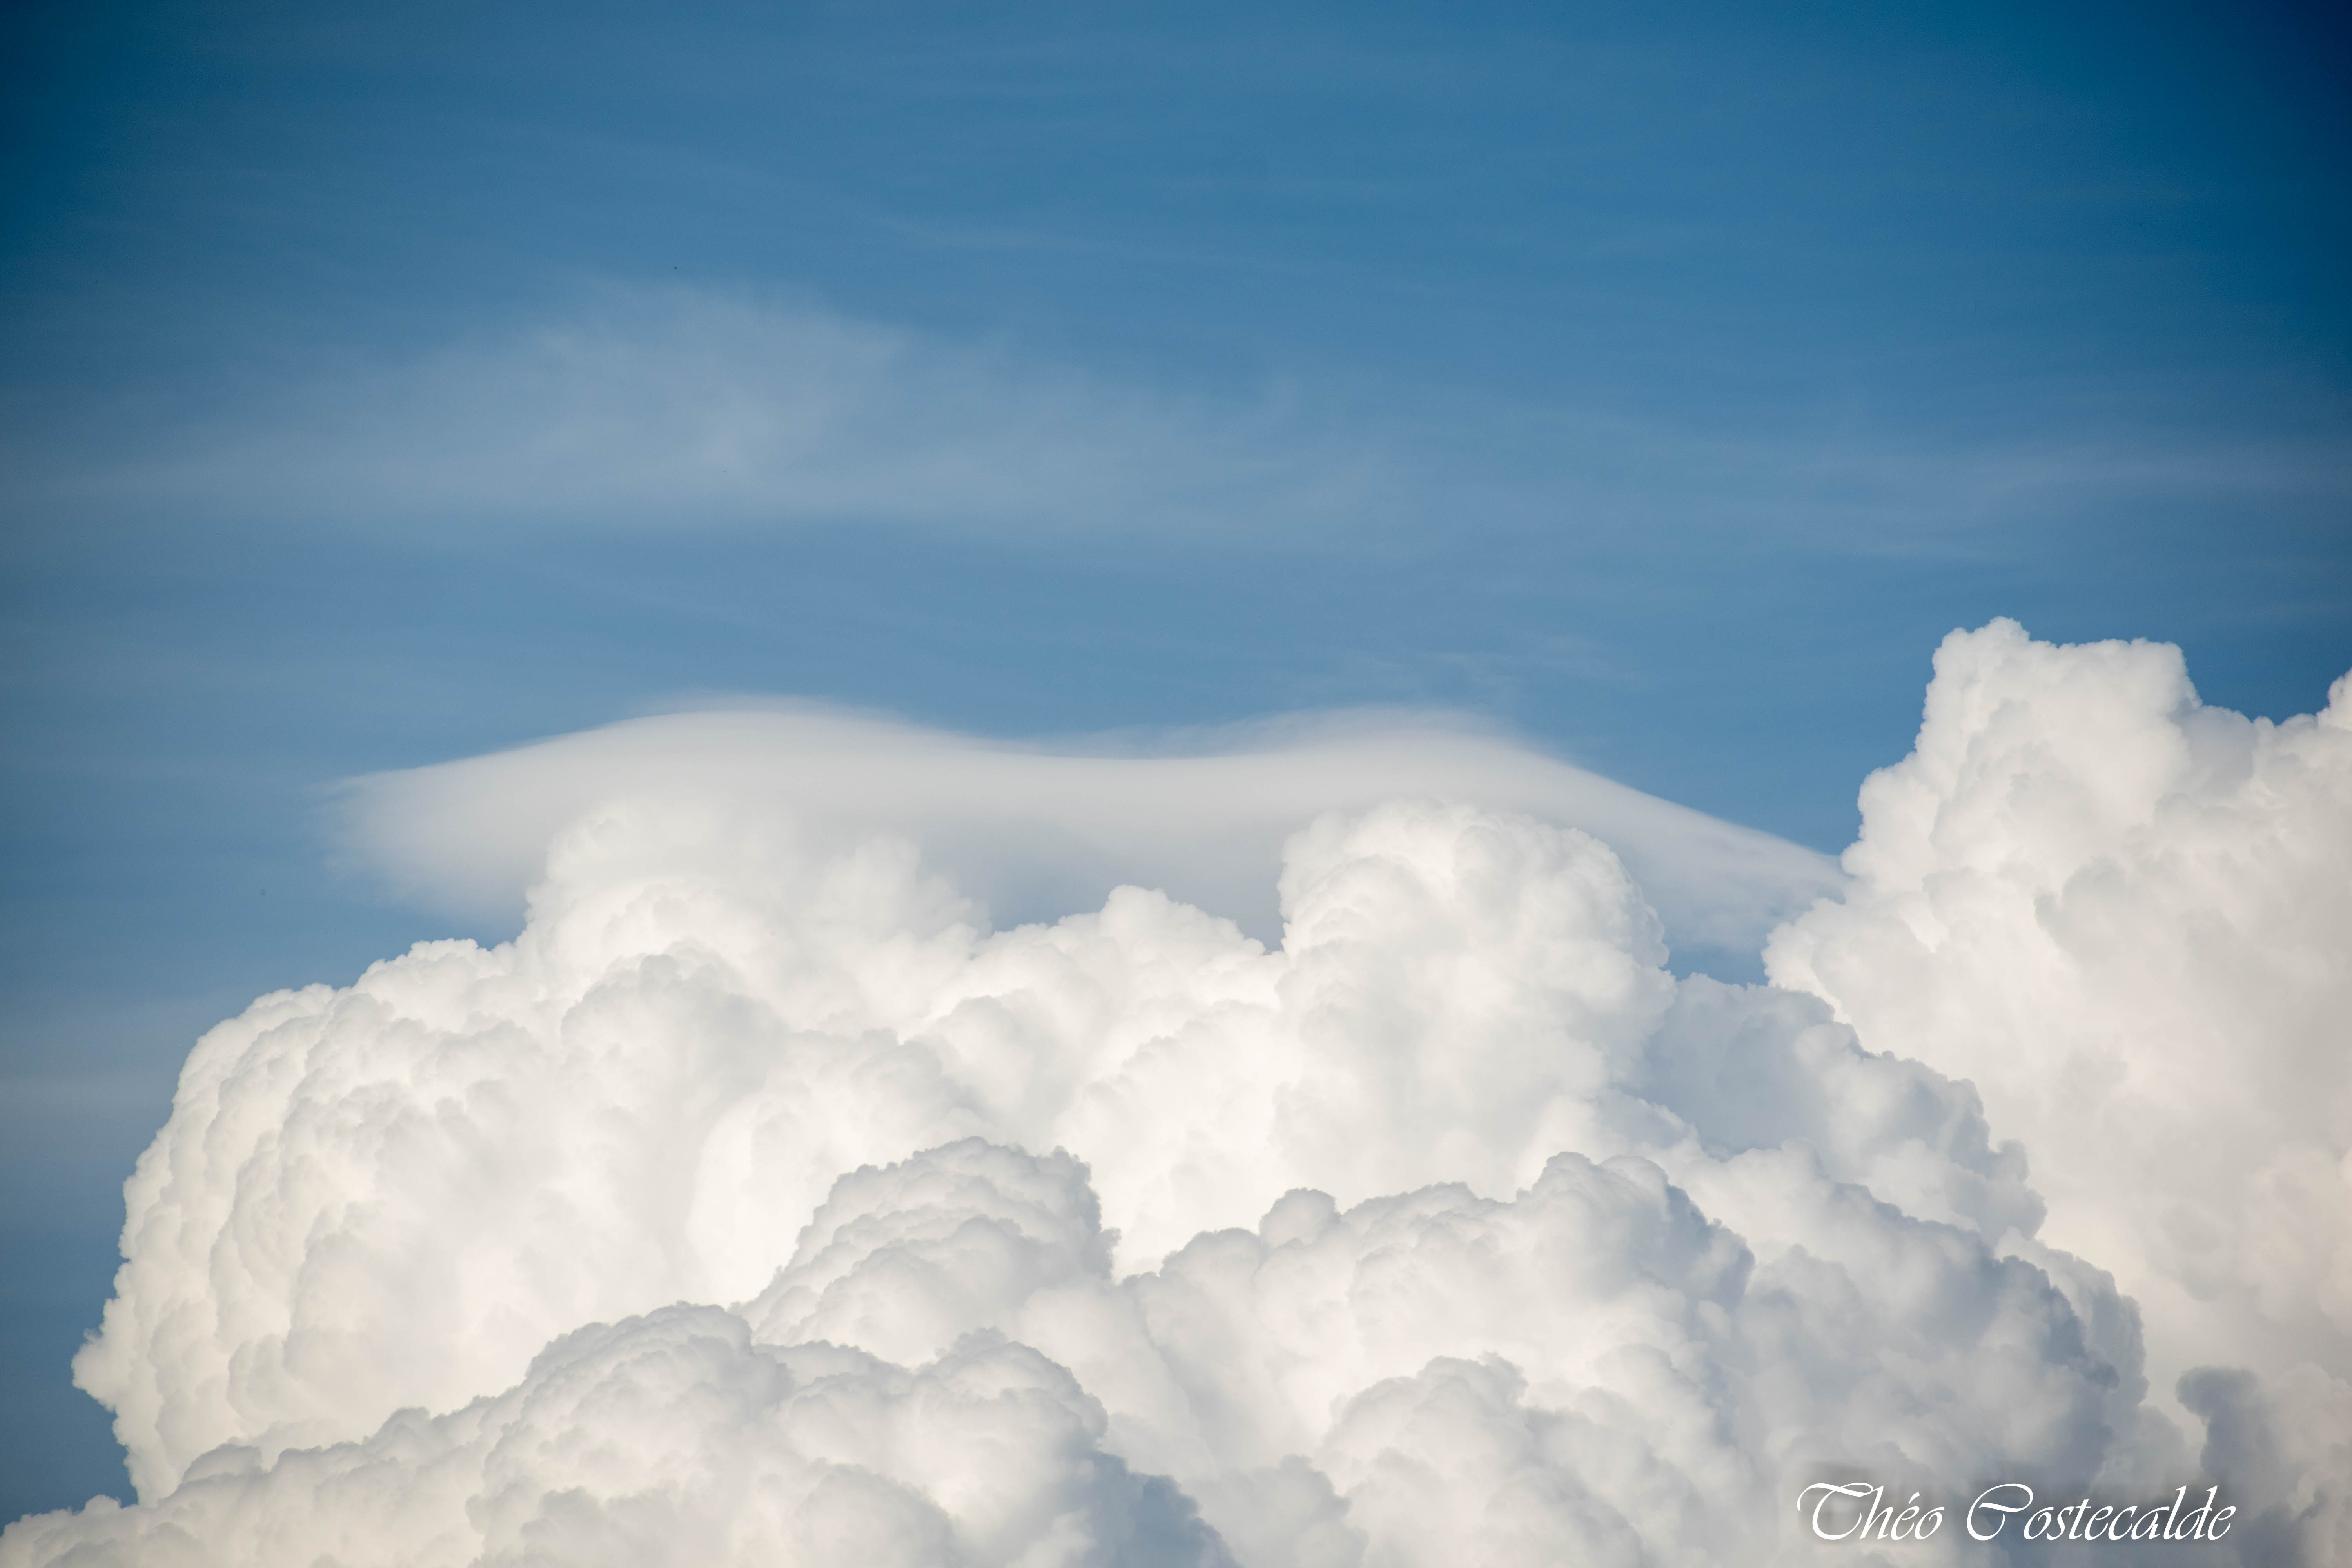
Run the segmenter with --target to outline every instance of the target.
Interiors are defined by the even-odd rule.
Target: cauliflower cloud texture
[[[1772,935],[1769,987],[1672,975],[1659,919],[1610,847],[1581,832],[1463,800],[1405,798],[1307,821],[1284,851],[1279,945],[1160,892],[1121,886],[1095,911],[1001,931],[904,837],[819,831],[782,805],[640,777],[564,827],[511,943],[425,942],[356,982],[267,996],[197,1044],[167,1123],[132,1175],[118,1289],[77,1377],[114,1411],[142,1500],[20,1520],[0,1537],[1,1564],[1239,1564],[1248,1568],[1862,1561],[1802,1528],[1801,1489],[1853,1474],[1948,1506],[1990,1480],[2139,1499],[2201,1477],[2228,1488],[2246,1523],[2201,1562],[2329,1562],[2352,1556],[2343,1477],[2352,1473],[2352,699],[2278,727],[2199,707],[2169,647],[2047,647],[2002,622],[1945,644],[1916,753],[1867,784],[1850,888]],[[1954,1521],[1904,1562],[1996,1561]]]

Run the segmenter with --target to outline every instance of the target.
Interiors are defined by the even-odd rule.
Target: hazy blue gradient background
[[[1303,707],[1405,701],[1475,709],[1630,784],[1832,851],[1846,843],[1862,774],[1906,752],[1936,640],[2003,613],[2052,640],[2139,636],[2181,642],[2206,700],[2272,717],[2312,710],[2352,658],[2352,107],[2345,34],[2322,7],[1969,4],[1962,5],[997,6],[16,5],[0,16],[0,505],[5,508],[5,881],[0,1111],[0,1520],[125,1488],[101,1410],[69,1386],[65,1364],[107,1295],[124,1176],[198,1031],[270,987],[335,981],[445,926],[331,874],[315,810],[331,781],[581,728],[711,691],[814,695],[996,735],[1214,722]],[[1002,405],[997,432],[1118,433],[1109,489],[1073,489],[1054,461],[1014,465],[984,506],[951,485],[839,509],[668,491],[625,450],[551,504],[502,493],[508,364],[539,337],[600,322],[658,361],[680,318],[833,321],[953,366],[954,397],[918,386],[862,436],[861,472],[889,476],[945,422]],[[431,416],[473,366],[486,405]],[[1269,476],[1294,447],[1313,453],[1304,486]]]

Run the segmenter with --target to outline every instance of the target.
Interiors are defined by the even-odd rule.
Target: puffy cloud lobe
[[[779,826],[682,807],[616,809],[580,826],[560,848],[530,927],[506,947],[436,942],[374,968],[353,987],[271,996],[199,1043],[169,1124],[131,1180],[124,1274],[80,1377],[113,1407],[142,1493],[165,1490],[193,1458],[225,1441],[278,1447],[357,1437],[402,1405],[446,1408],[509,1384],[554,1333],[680,1300],[740,1300],[758,1290],[840,1172],[968,1135],[1086,1153],[1130,1259],[1146,1262],[1208,1226],[1249,1223],[1290,1186],[1317,1185],[1346,1202],[1450,1179],[1507,1194],[1560,1147],[1619,1144],[1591,1098],[1627,1069],[1673,994],[1654,919],[1610,853],[1586,837],[1457,806],[1402,804],[1302,835],[1285,881],[1293,940],[1272,954],[1223,921],[1142,889],[1121,889],[1097,913],[992,935],[902,847],[877,841],[826,854]]]
[[[836,1347],[757,1345],[741,1319],[719,1308],[681,1306],[571,1334],[546,1349],[516,1388],[438,1417],[404,1410],[366,1440],[286,1453],[266,1467],[253,1448],[229,1446],[208,1455],[165,1500],[138,1508],[40,1516],[11,1529],[0,1548],[5,1562],[188,1565],[479,1565],[831,1564],[1142,1564],[1213,1568],[1231,1562],[1186,1500],[1164,1479],[1139,1475],[1100,1447],[1104,1414],[1065,1371],[1030,1349],[976,1334],[913,1371]]]
[[[2143,1308],[2158,1394],[2202,1362],[2249,1364],[2288,1404],[2345,1407],[2352,1394],[2352,676],[2337,682],[2325,711],[2276,724],[2200,705],[2177,647],[2138,642],[2052,647],[2000,621],[1944,642],[1915,752],[1864,784],[1862,835],[1844,858],[1853,887],[1776,933],[1766,956],[1774,981],[1823,996],[1868,1041],[1974,1083],[1998,1127],[2024,1140],[2051,1215],[2045,1241],[2099,1261]],[[2302,1430],[2289,1469],[2342,1476],[2352,1421],[2280,1413],[2282,1429]],[[2339,1486],[2307,1500],[2313,1529],[2352,1539],[2352,1500]]]
[[[1257,1228],[1199,1235],[1155,1272],[1116,1284],[1097,1202],[1076,1162],[965,1139],[903,1163],[843,1176],[803,1230],[793,1259],[741,1312],[761,1342],[842,1346],[902,1365],[929,1364],[978,1332],[1034,1346],[1108,1406],[1108,1446],[1134,1467],[1171,1475],[1255,1562],[1440,1561],[1457,1531],[1411,1500],[1433,1487],[1499,1561],[1540,1560],[1561,1541],[1696,1562],[1766,1547],[1780,1468],[1742,1443],[1741,1433],[1770,1429],[1785,1448],[1904,1465],[1925,1456],[2003,1454],[2006,1411],[2046,1373],[2047,1405],[2072,1418],[2030,1423],[2067,1452],[2099,1453],[2116,1372],[2063,1339],[2072,1310],[2032,1270],[1995,1259],[1982,1237],[1883,1212],[1801,1152],[1777,1172],[1783,1205],[1755,1228],[1782,1258],[1758,1293],[1748,1245],[1706,1217],[1651,1159],[1559,1154],[1510,1202],[1447,1184],[1341,1208],[1328,1194],[1296,1189],[1274,1203]],[[1673,1142],[1660,1152],[1697,1171],[1716,1166],[1667,1113],[1626,1098],[1618,1119]],[[1591,883],[1570,878],[1531,922],[1601,923],[1621,906],[1591,903]],[[1341,876],[1330,920],[1354,942],[1372,939],[1363,885]],[[1370,881],[1385,898],[1435,896],[1390,862]],[[1577,975],[1591,954],[1548,941],[1535,947]],[[1404,972],[1376,994],[1397,1006],[1428,974]],[[2008,1374],[2000,1350],[2023,1319],[2025,1354]],[[1454,990],[1439,984],[1416,1018],[1430,1028]],[[1440,946],[1434,972],[1460,985],[1458,955]],[[1600,995],[1617,996],[1622,967],[1602,963]],[[1818,1398],[1821,1368],[1855,1398]],[[1917,1324],[1927,1297],[1958,1323]],[[1783,1375],[1752,1377],[1759,1343]],[[1897,1294],[1866,1289],[1890,1272],[1910,1282]],[[1599,1051],[1571,1055],[1601,1084]],[[1393,819],[1368,840],[1395,851]],[[1761,994],[1713,988],[1717,1006]],[[1801,1004],[1788,1022],[1824,1028]],[[1889,1439],[1889,1412],[1911,1420]]]
[[[269,997],[199,1043],[170,1122],[134,1174],[119,1292],[79,1372],[113,1406],[146,1503],[22,1521],[0,1540],[5,1568],[75,1561],[521,1562],[748,1553],[810,1562],[1178,1561],[1333,1564],[1809,1560],[1790,1500],[1828,1468],[1945,1495],[1969,1478],[2023,1472],[2045,1487],[2167,1489],[2200,1462],[2181,1423],[2205,1426],[2202,1463],[2247,1498],[2250,1546],[2322,1560],[2344,1427],[2338,1383],[2200,1373],[2175,1418],[2148,1395],[2132,1268],[2081,1245],[2080,1187],[2042,1184],[1991,1085],[1931,1051],[1901,1055],[1842,998],[1668,976],[1659,923],[1612,854],[1583,835],[1467,805],[1413,800],[1315,819],[1286,851],[1280,947],[1162,894],[1122,887],[1094,912],[1000,932],[907,841],[839,834],[724,792],[616,799],[566,832],[514,943],[427,943],[356,984]],[[1885,866],[1927,864],[1896,836],[1853,902],[1817,910],[1774,951],[1829,955],[1895,903]],[[2208,892],[2236,929],[2262,931],[2289,878]],[[2131,791],[2104,777],[2019,798],[2121,813]],[[1889,971],[1956,990],[1993,978],[1931,958]],[[2229,867],[2148,842],[2138,874]],[[2282,837],[2328,796],[2272,790]],[[2002,821],[1998,803],[1949,812],[1980,844]],[[2083,970],[2077,999],[2161,975]],[[2084,678],[2126,707],[2163,683]],[[2155,835],[2221,834],[2209,809]],[[2168,1005],[2209,1006],[2190,968]],[[1966,1560],[1953,1531],[1918,1561]],[[2047,851],[2082,824],[2017,837]]]
[[[2013,1140],[1993,1148],[1980,1101],[1969,1084],[1955,1082],[1913,1060],[1869,1051],[1813,997],[1784,991],[1725,985],[1702,975],[1685,980],[1647,1052],[1634,1087],[1641,1095],[1685,1121],[1706,1152],[1719,1159],[1798,1142],[1828,1176],[1864,1187],[1912,1215],[1968,1226],[1990,1238],[2036,1233],[2044,1207],[2027,1180],[2026,1152]]]
[[[683,1306],[566,1336],[536,1359],[518,1387],[437,1419],[404,1410],[365,1441],[263,1457],[234,1444],[209,1453],[158,1503],[26,1521],[7,1535],[0,1563],[163,1561],[271,1563],[748,1562],[785,1551],[803,1563],[1173,1562],[1355,1564],[1602,1561],[1703,1563],[1771,1557],[1790,1467],[1825,1453],[1901,1472],[2004,1459],[2061,1465],[2102,1452],[2121,1376],[2092,1354],[2063,1296],[2033,1267],[1999,1259],[1971,1233],[1896,1216],[1844,1186],[1819,1181],[1798,1211],[1828,1258],[1792,1247],[1754,1279],[1751,1251],[1643,1158],[1561,1155],[1509,1202],[1446,1185],[1340,1209],[1320,1193],[1286,1194],[1255,1229],[1203,1234],[1155,1271],[1117,1281],[1082,1165],[970,1139],[843,1177],[769,1289],[737,1311]]]
[[[1790,1478],[1812,1462],[1844,1462],[1934,1485],[2010,1463],[2088,1481],[2135,1422],[2137,1344],[2127,1333],[2101,1344],[2042,1269],[2000,1257],[1971,1232],[1905,1217],[1790,1159],[1775,1171],[1723,1170],[1723,1184],[1780,1183],[1746,1237],[1710,1218],[1650,1160],[1622,1155],[1601,1165],[1567,1153],[1507,1205],[1450,1187],[1369,1202],[1342,1215],[1302,1194],[1277,1206],[1256,1236],[1204,1236],[1134,1286],[1216,1452],[1230,1464],[1303,1452],[1328,1472],[1360,1526],[1393,1502],[1381,1476],[1438,1460],[1444,1445],[1402,1416],[1397,1460],[1381,1409],[1439,1395],[1455,1426],[1477,1416],[1493,1454],[1481,1470],[1455,1453],[1439,1465],[1478,1497],[1509,1493],[1529,1454],[1543,1453],[1541,1486],[1594,1525],[1496,1552],[1496,1562],[1541,1562],[1570,1539],[1604,1556],[1622,1536],[1655,1562],[1769,1558]],[[1392,1543],[1405,1562],[1450,1561]],[[1190,1480],[1180,1456],[1155,1454],[1174,1473]]]

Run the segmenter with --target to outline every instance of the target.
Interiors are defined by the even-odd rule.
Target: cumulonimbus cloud
[[[2346,687],[2325,716],[2266,729],[2196,709],[2165,649],[2043,647],[2003,623],[1946,645],[1916,754],[1868,789],[1855,886],[1781,927],[1770,949],[1781,988],[1669,972],[1665,927],[1622,858],[1591,832],[1460,796],[1322,802],[1280,847],[1278,943],[1164,891],[1129,884],[1059,920],[1001,928],[947,871],[974,824],[1024,795],[950,743],[884,727],[869,743],[971,762],[974,807],[950,812],[950,788],[848,801],[891,770],[869,759],[812,795],[776,786],[774,733],[754,728],[756,767],[615,768],[714,731],[635,728],[370,788],[360,820],[537,847],[528,921],[510,943],[427,942],[341,988],[277,994],[206,1035],[129,1188],[124,1271],[78,1376],[113,1409],[143,1500],[19,1521],[0,1540],[5,1568],[121,1563],[1446,1563],[1807,1562],[1825,1552],[1794,1506],[1807,1482],[1857,1474],[1948,1509],[1919,1562],[1976,1561],[1956,1510],[1991,1479],[2137,1502],[2199,1479],[2242,1508],[2216,1562],[2339,1561],[2352,1526],[2336,1461],[2352,1429],[2325,1263],[2295,1273],[2269,1258],[2277,1149],[2324,1199],[2305,1146],[2340,1161],[2345,1059],[2318,1033],[2342,976],[2305,956],[2345,939]],[[2105,1010],[2176,1023],[2148,1070],[2235,1028],[2249,1074],[2290,1072],[2311,1104],[2133,1102],[2170,1141],[2083,1127],[2113,1152],[2043,1154],[1950,1067],[1963,1036],[1998,1069],[2036,1050],[2079,1087],[2078,1038]],[[2200,1331],[2163,1295],[2168,1257],[2118,1237],[2167,1220],[2193,1178],[2252,1215],[2226,1313],[2284,1337]],[[2030,963],[2022,1000],[2062,1033],[1991,1035],[2011,969]],[[2255,963],[2263,997],[2179,957],[2189,940]],[[2159,1162],[2204,1127],[2209,1143],[2178,1181]],[[1084,830],[1133,833],[1146,790]],[[1029,784],[1071,758],[1007,761]],[[516,805],[548,789],[553,827]],[[460,811],[469,767],[487,816]],[[1181,855],[1146,832],[1127,851]]]

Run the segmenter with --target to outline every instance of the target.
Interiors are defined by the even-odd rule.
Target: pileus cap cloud
[[[1470,800],[1587,830],[1608,842],[1635,874],[1677,943],[1752,952],[1773,924],[1841,885],[1834,863],[1806,848],[1633,790],[1454,715],[1384,710],[1300,717],[1162,738],[1148,751],[1115,738],[1058,749],[996,743],[815,704],[771,704],[642,719],[473,760],[355,780],[341,800],[344,837],[357,857],[412,898],[476,918],[509,919],[545,870],[551,844],[585,815],[617,798],[722,805],[748,816],[789,816],[803,835],[835,840],[883,835],[908,841],[1002,920],[1038,920],[1089,907],[1122,882],[1154,887],[1225,916],[1267,942],[1281,934],[1274,891],[1285,839],[1318,814],[1412,795]]]

